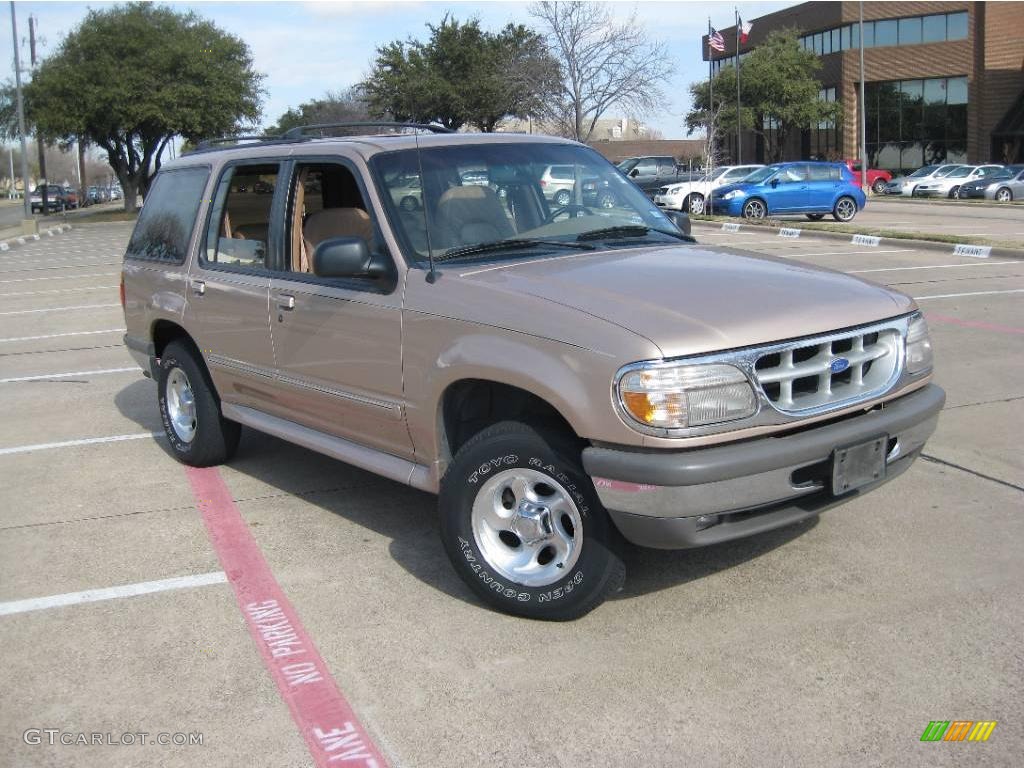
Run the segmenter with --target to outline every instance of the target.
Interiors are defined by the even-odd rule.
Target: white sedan
[[[961,166],[942,178],[932,179],[916,186],[915,195],[927,197],[939,196],[953,198],[959,198],[960,187],[965,183],[991,176],[1002,170],[1003,166],[991,164],[993,165],[965,165]]]
[[[708,175],[695,180],[670,184],[660,188],[654,197],[654,201],[659,207],[699,214],[704,212],[705,201],[711,194],[712,190],[723,185],[738,182],[755,171],[765,166],[761,165],[740,165],[738,166],[721,166]]]

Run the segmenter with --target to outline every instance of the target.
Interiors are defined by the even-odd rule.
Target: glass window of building
[[[947,31],[946,40],[959,40],[967,38],[968,28],[968,16],[966,12],[947,14]]]
[[[900,19],[898,23],[898,31],[899,45],[903,46],[920,44],[922,41],[922,21],[921,17],[908,18]]]
[[[851,25],[846,25],[841,30],[841,47],[843,50],[847,50],[851,49]]]
[[[864,22],[863,28],[864,40],[863,44],[865,48],[874,47],[875,41],[874,22]]]
[[[947,103],[951,105],[966,105],[968,102],[967,77],[947,78]]]
[[[883,20],[874,22],[874,43],[875,47],[890,46],[894,46],[898,44],[898,26],[896,20]]]
[[[835,52],[842,50],[841,45],[841,30],[838,28],[831,30],[831,43],[832,51]]]
[[[943,42],[946,38],[946,14],[937,14],[923,17],[922,42],[924,43]]]

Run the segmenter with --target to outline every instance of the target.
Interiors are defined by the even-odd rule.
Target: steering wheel
[[[545,225],[555,221],[556,217],[564,213],[572,214],[576,212],[582,212],[584,215],[591,216],[596,214],[592,209],[580,204],[571,204],[559,207],[551,211],[551,212],[545,220]]]

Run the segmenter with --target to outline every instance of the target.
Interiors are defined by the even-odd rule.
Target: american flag
[[[723,53],[725,49],[725,42],[720,32],[716,30],[712,29],[712,33],[709,37],[708,42],[710,48]]]

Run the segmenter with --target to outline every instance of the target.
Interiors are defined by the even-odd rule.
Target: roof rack
[[[441,125],[409,122],[379,121],[352,121],[346,122],[326,123],[292,127],[279,138],[286,139],[316,138],[308,135],[308,131],[321,131],[333,128],[353,128],[380,127],[401,128],[423,130],[435,133],[452,133],[453,131]]]
[[[228,136],[201,140],[194,149],[199,150],[211,148],[213,145],[244,141],[271,141],[280,139],[280,136],[272,135],[241,135],[237,136]]]

